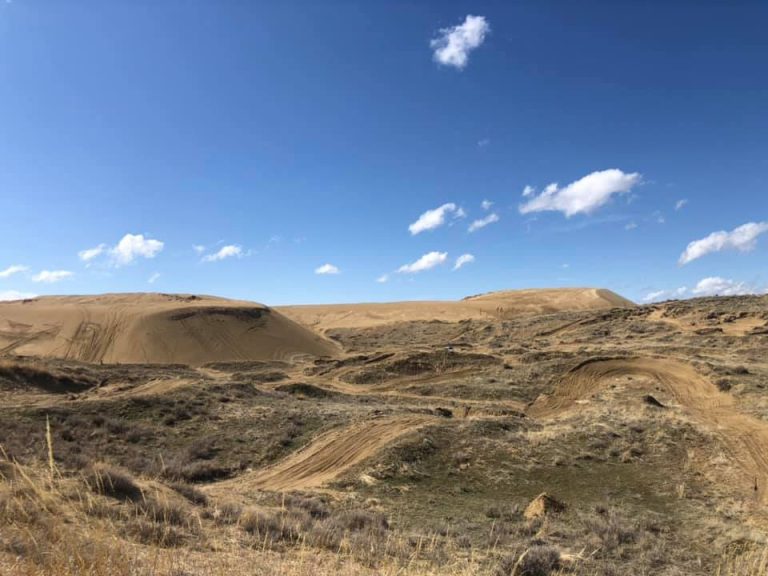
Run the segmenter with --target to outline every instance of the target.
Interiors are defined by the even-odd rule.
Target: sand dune
[[[262,304],[203,296],[151,294],[120,294],[97,296],[46,297],[25,301],[0,303],[0,354],[32,355],[103,363],[176,363],[199,365],[209,362],[224,361],[287,359],[298,354],[333,355],[337,350],[335,345]]]
[[[321,331],[338,328],[363,328],[408,321],[433,321],[457,322],[468,319],[505,318],[522,314],[538,314],[572,310],[607,309],[618,307],[633,307],[634,303],[608,290],[589,288],[562,288],[558,289],[535,289],[495,292],[469,297],[459,301],[423,301],[380,303],[286,306],[276,309],[297,322]]]

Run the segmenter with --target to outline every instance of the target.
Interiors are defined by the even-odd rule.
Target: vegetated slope
[[[0,303],[0,354],[13,354],[52,357],[89,362],[166,364],[175,363],[198,365],[210,362],[283,359],[299,354],[332,355],[337,351],[336,345],[269,308],[257,303],[202,296],[151,294],[120,294],[97,296],[46,297],[16,302]]]
[[[618,307],[635,307],[634,303],[608,290],[591,288],[560,288],[556,289],[534,289],[494,292],[469,297],[459,301],[409,301],[403,302],[288,306],[276,308],[283,314],[303,324],[322,331],[339,328],[365,328],[410,321],[432,321],[455,322],[472,319],[502,318],[522,314],[538,314],[574,310],[608,309]]]
[[[579,400],[587,398],[600,388],[607,385],[612,378],[627,376],[647,377],[653,385],[662,385],[681,406],[692,414],[702,425],[714,429],[732,456],[744,470],[748,481],[755,479],[755,487],[762,502],[768,500],[768,487],[764,481],[768,476],[768,423],[738,411],[731,395],[722,392],[713,384],[698,374],[691,366],[674,360],[662,358],[630,357],[630,358],[596,359],[581,363],[564,376],[551,395],[541,395],[528,410],[528,414],[535,417],[553,416],[574,406]]]

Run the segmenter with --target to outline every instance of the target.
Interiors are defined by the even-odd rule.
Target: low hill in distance
[[[634,303],[609,290],[592,288],[556,288],[552,289],[533,289],[502,291],[467,297],[459,301],[418,301],[404,302],[285,306],[276,308],[291,319],[323,332],[338,328],[366,328],[407,321],[432,321],[455,322],[471,319],[509,318],[523,314],[543,314],[567,311],[594,310],[635,307]]]

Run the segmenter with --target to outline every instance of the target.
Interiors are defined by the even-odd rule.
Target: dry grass
[[[413,540],[391,529],[386,518],[380,513],[362,510],[333,511],[320,497],[286,496],[277,507],[232,509],[228,513],[234,523],[205,521],[193,508],[207,505],[207,501],[195,492],[178,501],[159,490],[152,493],[146,484],[123,471],[103,464],[90,471],[87,478],[57,477],[52,484],[46,467],[24,466],[2,459],[0,477],[0,573],[27,576],[94,576],[263,575],[310,576],[337,574],[350,576],[377,575],[529,576],[602,574],[588,564],[585,552],[569,555],[552,545],[537,543],[535,536],[530,545],[513,552],[491,549],[466,553],[458,538],[447,544],[434,537]],[[768,548],[743,546],[724,553],[715,576],[749,576],[767,573]],[[620,546],[638,537],[635,527],[625,525],[611,511],[603,511],[592,529],[603,551]],[[175,486],[179,492],[188,492],[188,487]],[[545,528],[540,524],[536,534],[542,534]],[[188,507],[183,501],[196,502]]]

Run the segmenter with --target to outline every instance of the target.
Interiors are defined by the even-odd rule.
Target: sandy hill
[[[608,309],[618,307],[634,307],[634,303],[609,290],[590,288],[559,288],[555,289],[532,289],[495,292],[469,297],[459,301],[431,301],[349,304],[288,306],[276,308],[282,313],[296,321],[320,331],[338,328],[364,328],[406,321],[428,321],[433,320],[456,322],[467,319],[502,318],[524,314],[540,314],[571,310]]]
[[[179,363],[195,365],[218,361],[286,359],[298,354],[333,355],[337,350],[335,345],[270,308],[257,303],[202,296],[151,294],[118,294],[114,295],[45,297],[30,300],[0,303],[0,354],[36,355],[92,362],[117,363]]]

